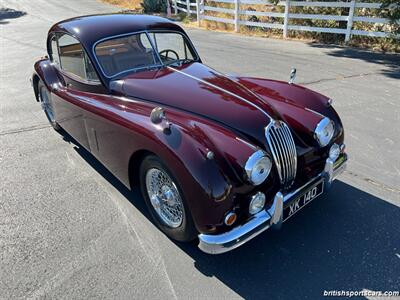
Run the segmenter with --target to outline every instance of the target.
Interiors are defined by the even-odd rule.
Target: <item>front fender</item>
[[[249,156],[256,150],[254,146],[239,138],[232,132],[219,125],[183,112],[166,109],[168,120],[173,123],[170,133],[166,134],[160,126],[149,123],[149,128],[154,127],[157,140],[150,150],[155,153],[165,161],[177,177],[185,194],[198,230],[202,232],[210,230],[215,226],[222,225],[226,213],[232,210],[235,205],[235,196],[237,189],[242,187],[244,183],[244,165]],[[213,154],[213,158],[207,158],[207,154],[210,150]]]

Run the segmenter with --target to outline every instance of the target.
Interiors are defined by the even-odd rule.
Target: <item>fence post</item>
[[[186,0],[187,14],[188,17],[190,17],[190,0]]]
[[[239,13],[240,7],[240,0],[234,0],[234,6],[235,4],[234,11],[234,20],[235,32],[239,32],[239,23],[240,17]]]
[[[350,6],[348,18],[347,23],[347,29],[345,37],[345,43],[348,43],[351,37],[351,32],[353,25],[353,19],[355,8],[355,0],[352,0]]]
[[[175,15],[178,13],[177,2],[177,0],[173,0],[174,7],[174,11]]]
[[[196,6],[197,22],[197,26],[199,27],[201,26],[200,13],[200,0],[196,0]]]
[[[284,19],[283,32],[283,37],[286,38],[287,38],[288,34],[288,28],[289,16],[290,4],[290,0],[286,0],[285,3]]]
[[[170,0],[167,0],[167,17],[170,18],[171,16],[171,9]]]

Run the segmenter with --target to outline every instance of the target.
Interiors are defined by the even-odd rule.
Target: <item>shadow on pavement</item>
[[[322,298],[324,290],[348,290],[399,291],[400,284],[400,208],[343,182],[337,180],[329,193],[318,199],[287,222],[279,232],[267,231],[248,243],[228,253],[213,256],[203,253],[196,247],[196,243],[175,243],[178,247],[193,258],[195,267],[206,276],[212,276],[244,298],[276,299],[281,298],[295,299],[304,298]],[[107,180],[141,212],[150,219],[145,206],[137,189],[132,192],[127,188],[84,148],[75,145],[76,152]],[[78,145],[68,134],[62,133],[65,140]]]
[[[62,129],[58,132],[66,142],[73,144],[75,151],[92,167],[104,178],[111,184],[130,202],[142,213],[150,220],[150,215],[148,214],[146,206],[141,196],[139,189],[135,189],[132,191],[129,189],[117,178],[98,160],[88,151],[83,147],[72,137]]]
[[[382,53],[374,52],[362,49],[345,47],[342,47],[334,45],[330,45],[314,43],[308,44],[312,47],[330,49],[330,51],[326,54],[331,56],[349,58],[362,60],[366,62],[380,65],[384,66],[381,72],[385,76],[396,79],[400,79],[400,54],[388,53]]]
[[[187,245],[182,247],[195,261],[196,268],[206,275],[215,277],[244,298],[286,298],[290,299],[311,298],[309,299],[322,298],[324,290],[400,290],[400,208],[340,181],[336,181],[329,193],[317,200],[283,225],[279,232],[267,232],[232,252],[216,256],[206,255]]]
[[[13,19],[21,17],[27,14],[26,12],[16,10],[8,8],[0,8],[0,25],[8,24],[9,22],[4,20],[11,19]]]

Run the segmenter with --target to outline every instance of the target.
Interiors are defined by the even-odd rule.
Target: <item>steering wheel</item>
[[[167,59],[169,59],[168,53],[171,52],[176,56],[176,60],[179,60],[179,56],[177,52],[171,49],[167,49],[160,51],[159,54],[161,57],[163,53],[165,53],[164,57]]]

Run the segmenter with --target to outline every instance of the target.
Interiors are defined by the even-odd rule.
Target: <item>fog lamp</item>
[[[340,146],[338,144],[334,143],[331,147],[329,151],[329,158],[334,162],[336,161],[339,156],[341,152]]]
[[[265,202],[265,194],[261,192],[257,192],[256,194],[252,196],[249,206],[249,213],[251,214],[255,214],[259,212],[264,208]]]

